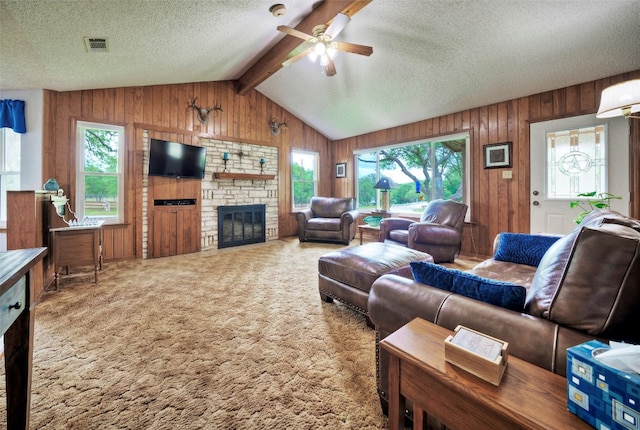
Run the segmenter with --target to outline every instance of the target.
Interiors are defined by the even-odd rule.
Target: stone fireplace
[[[224,248],[249,244],[264,242],[266,238],[265,221],[266,205],[262,204],[257,205],[223,206],[218,206],[218,248]]]
[[[219,217],[220,209],[225,207],[264,206],[263,218],[264,222],[263,230],[264,238],[260,241],[266,241],[278,239],[278,147],[251,144],[210,139],[201,139],[202,145],[207,147],[206,175],[202,183],[202,249],[223,248],[220,246]],[[252,175],[253,179],[218,179],[213,176],[217,172],[221,172],[225,169],[224,152],[229,156],[226,165],[227,172]],[[261,158],[264,162],[262,169],[260,163]],[[259,179],[264,172],[265,179]]]

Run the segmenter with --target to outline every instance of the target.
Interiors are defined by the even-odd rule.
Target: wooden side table
[[[414,407],[414,428],[423,429],[424,410],[452,429],[584,429],[593,428],[567,410],[567,381],[563,377],[512,356],[508,357],[508,365],[500,385],[496,386],[444,361],[444,340],[452,331],[417,318],[382,340],[379,345],[390,353],[389,374],[389,430],[402,429],[404,424],[405,399],[412,399]]]
[[[97,284],[98,280],[98,272],[102,267],[102,222],[95,225],[58,228],[49,229],[52,234],[55,289],[59,287],[60,268],[65,266],[67,274],[69,266],[93,266],[94,270],[94,279]]]
[[[379,225],[377,226],[373,226],[366,224],[362,224],[364,225],[358,225],[359,236],[360,244],[361,246],[363,243],[363,234],[366,234],[368,236],[375,237],[376,241],[379,241],[380,229]]]

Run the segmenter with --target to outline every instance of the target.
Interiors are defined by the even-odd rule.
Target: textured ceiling
[[[256,89],[331,139],[339,139],[462,110],[640,69],[640,0],[525,1],[489,0],[374,0],[356,14],[337,40],[373,46],[374,52],[370,57],[339,53],[335,61],[337,74],[331,78],[323,75],[319,66],[304,59],[279,71],[259,85]],[[267,10],[275,1],[253,0],[18,0],[0,0],[0,89],[38,89],[69,90],[208,81],[235,80],[284,36],[275,29],[280,23],[294,27],[313,9],[315,1],[277,0],[287,6],[287,14],[276,19]],[[86,53],[84,36],[108,38],[110,53]]]

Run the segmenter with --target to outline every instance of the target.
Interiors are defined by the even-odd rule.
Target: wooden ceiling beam
[[[253,64],[236,82],[236,89],[239,95],[246,95],[253,89],[283,67],[281,64],[294,54],[294,51],[303,43],[299,38],[285,36],[270,50]],[[338,13],[344,13],[351,17],[373,0],[326,0],[321,3],[294,28],[310,35],[314,26],[325,23],[329,24]]]

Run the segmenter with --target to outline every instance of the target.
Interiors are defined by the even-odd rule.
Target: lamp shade
[[[640,79],[635,79],[605,88],[602,92],[600,105],[596,116],[599,118],[607,118],[619,116],[629,117],[632,113],[640,112]]]
[[[385,177],[381,177],[375,185],[374,188],[376,189],[387,190],[395,188],[397,188],[397,186],[395,182],[389,178]]]

